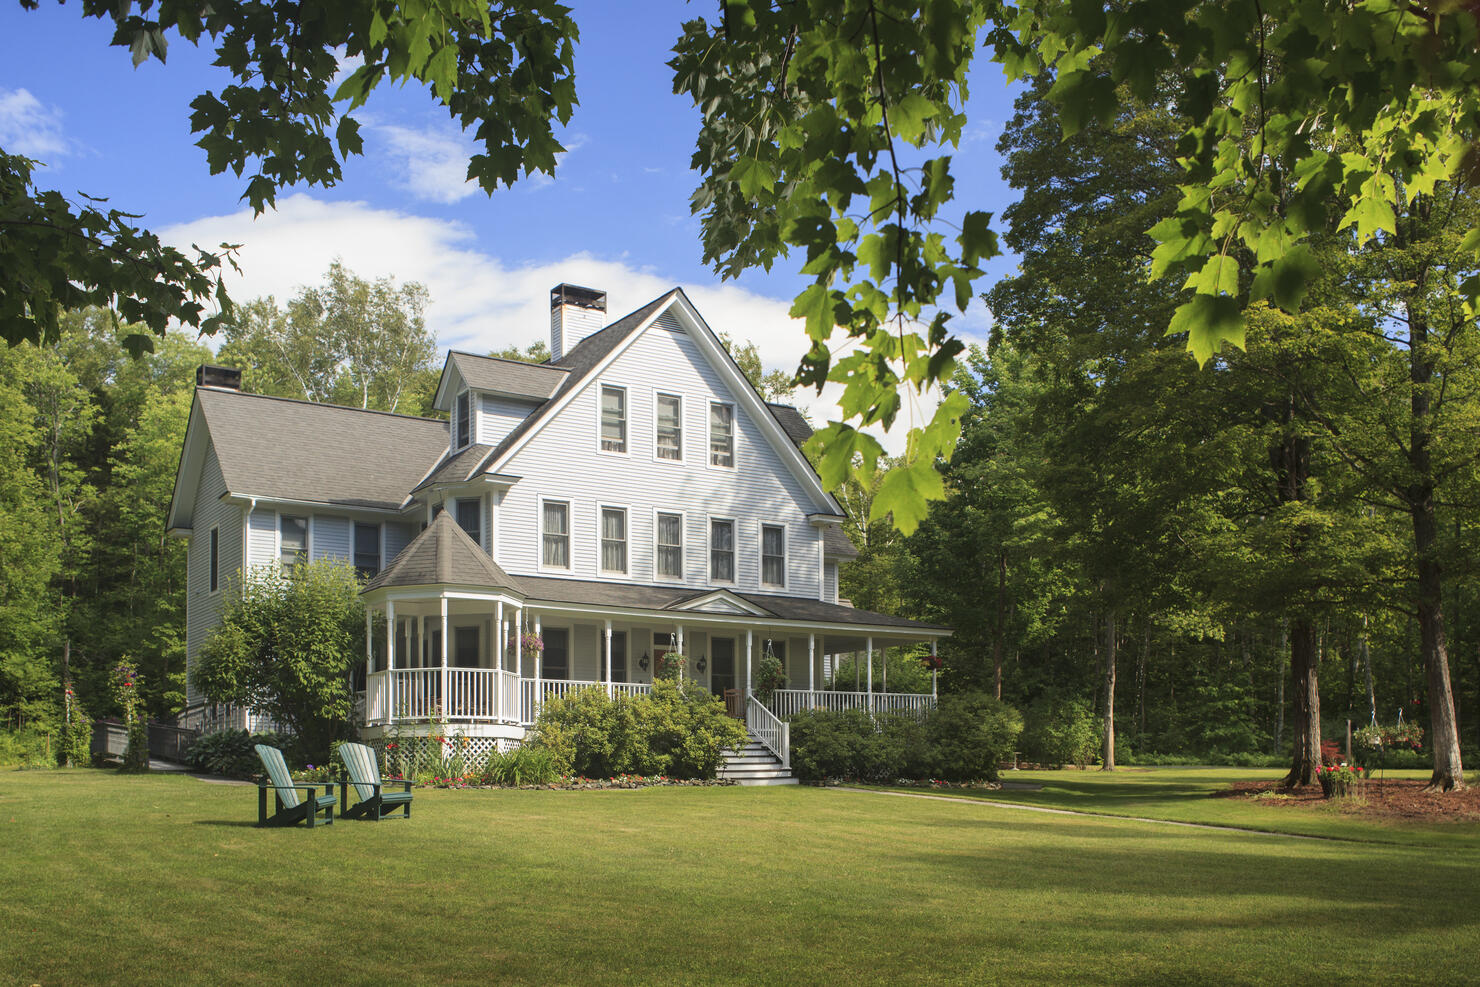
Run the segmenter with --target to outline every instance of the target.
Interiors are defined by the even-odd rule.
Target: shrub
[[[1024,754],[1029,761],[1060,766],[1069,762],[1083,767],[1094,759],[1099,743],[1099,727],[1088,702],[1082,699],[1065,699],[1057,697],[1042,697],[1029,707],[1021,741]]]
[[[723,703],[695,684],[657,680],[650,695],[611,698],[599,687],[584,688],[566,697],[548,701],[543,707],[529,747],[548,752],[561,773],[607,778],[618,774],[661,775],[683,778],[714,778],[725,748],[741,747],[747,738],[744,726],[726,715]]]
[[[864,737],[873,732],[873,723],[863,710],[832,712],[817,710],[803,710],[790,718],[791,769],[803,781],[819,781],[829,778],[862,778],[865,770]]]
[[[254,749],[255,744],[284,748],[284,740],[277,735],[269,733],[253,734],[243,729],[232,729],[205,735],[195,741],[186,751],[186,763],[195,770],[228,777],[249,779],[261,773],[262,765]]]
[[[952,781],[997,780],[999,763],[1012,751],[1023,729],[1023,718],[1016,709],[985,693],[966,693],[941,697],[936,710],[924,723],[924,733],[931,750],[934,775]]]
[[[54,731],[47,725],[33,721],[20,729],[0,731],[0,767],[34,768],[53,767],[57,762],[57,739]]]

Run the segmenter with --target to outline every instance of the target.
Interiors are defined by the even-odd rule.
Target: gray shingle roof
[[[813,430],[804,417],[794,406],[783,404],[767,402],[767,406],[771,411],[792,442],[799,447],[813,434]]]
[[[446,457],[411,492],[419,491],[425,487],[437,482],[462,482],[467,480],[493,447],[486,444],[473,443],[456,453]]]
[[[581,604],[667,611],[688,600],[708,595],[712,590],[696,591],[692,588],[637,585],[612,582],[525,576],[518,581],[530,607],[540,602]],[[842,624],[924,630],[950,630],[945,627],[804,598],[747,593],[736,593],[739,597],[775,616],[757,619]]]
[[[563,366],[550,364],[535,364],[495,357],[484,356],[458,351],[449,351],[449,358],[469,388],[542,401],[549,398],[570,371]]]
[[[282,500],[395,510],[399,508],[408,492],[448,445],[447,422],[211,388],[200,388],[196,392],[229,493]]]
[[[455,521],[449,512],[444,511],[367,584],[364,592],[382,588],[445,585],[457,585],[507,589],[522,593],[520,585],[491,560]]]
[[[827,525],[823,529],[824,556],[841,560],[850,560],[858,557],[859,551],[851,541],[840,525]]]

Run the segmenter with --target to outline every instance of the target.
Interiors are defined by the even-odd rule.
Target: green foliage
[[[649,695],[609,697],[601,687],[585,687],[566,697],[548,700],[543,706],[529,748],[547,752],[561,773],[589,777],[608,777],[624,774],[686,778],[713,778],[722,762],[722,750],[741,748],[748,738],[743,724],[727,715],[723,702],[691,682],[681,683],[658,679]]]
[[[251,392],[386,411],[419,414],[429,411],[440,371],[435,340],[425,325],[424,311],[429,299],[425,286],[413,281],[399,286],[388,276],[366,282],[335,260],[325,274],[323,285],[304,288],[282,310],[271,296],[242,304],[225,330],[217,361],[243,369],[243,388]]]
[[[473,0],[450,0],[437,6],[378,4],[364,0],[316,9],[313,18],[275,7],[163,5],[138,8],[87,0],[82,15],[112,21],[113,44],[130,50],[135,66],[154,56],[163,63],[171,36],[197,45],[207,36],[214,44],[215,64],[230,75],[230,85],[194,97],[190,122],[212,174],[247,175],[243,197],[259,213],[274,203],[278,189],[300,185],[332,187],[342,178],[342,162],[364,148],[359,122],[353,115],[379,83],[420,82],[461,128],[473,130],[481,148],[469,161],[468,176],[488,192],[533,172],[553,173],[560,146],[553,133],[555,122],[567,123],[576,104],[572,52],[579,33],[565,6],[540,0],[493,6]],[[11,343],[56,339],[61,311],[106,304],[143,329],[124,340],[133,352],[146,351],[172,320],[210,334],[233,315],[219,275],[224,264],[234,264],[229,244],[216,253],[196,249],[193,256],[163,245],[124,211],[70,202],[54,191],[37,189],[32,182],[32,161],[0,152],[0,304],[0,337]],[[345,60],[358,65],[336,88],[331,84]]]
[[[1017,710],[988,695],[979,693],[963,693],[941,697],[937,709],[925,720],[925,737],[930,749],[935,776],[952,781],[997,780],[998,766],[1012,751],[1023,729],[1023,717]]]
[[[769,703],[776,690],[784,688],[786,681],[785,669],[782,662],[767,648],[757,661],[753,676],[753,693],[763,703]]]
[[[280,736],[270,733],[253,734],[243,729],[229,729],[201,736],[188,747],[185,753],[186,763],[195,771],[232,778],[250,779],[263,773],[261,761],[254,749],[257,744],[283,749],[286,758],[290,757],[291,747]]]
[[[1093,760],[1100,745],[1099,723],[1088,702],[1082,699],[1046,696],[1031,704],[1024,717],[1025,725],[1022,733],[1021,746],[1024,757],[1031,761],[1058,766],[1073,764],[1082,768]]]
[[[477,783],[510,787],[517,787],[527,785],[545,785],[553,783],[561,777],[560,763],[550,749],[526,746],[519,746],[505,752],[496,751],[490,754],[476,777]]]
[[[353,701],[349,677],[350,667],[364,658],[364,609],[358,595],[359,585],[354,569],[340,560],[319,560],[295,565],[289,575],[276,566],[258,569],[228,586],[221,623],[203,644],[194,684],[210,702],[224,702],[263,712],[295,734],[306,756],[323,759],[332,741],[347,736]]]
[[[687,657],[676,650],[670,650],[654,657],[653,677],[655,681],[662,680],[676,682],[681,678],[687,665]]]
[[[862,710],[829,711],[803,710],[790,719],[792,769],[802,780],[819,781],[835,777],[877,783],[934,778],[956,781],[997,780],[999,763],[1011,752],[1022,728],[1022,716],[1011,707],[984,694],[966,694],[943,697],[937,709],[923,720],[905,716],[871,717]]]

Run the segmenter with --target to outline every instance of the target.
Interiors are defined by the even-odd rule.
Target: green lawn
[[[16,983],[448,982],[599,983],[1234,982],[1457,982],[1472,977],[1480,943],[1480,856],[1471,850],[1303,840],[823,789],[661,789],[630,792],[419,792],[410,822],[347,822],[316,831],[255,829],[256,792],[177,776],[122,777],[102,772],[6,772],[0,780],[0,977]]]
[[[1212,767],[1130,768],[1107,772],[1097,770],[1003,771],[1003,781],[1042,785],[1040,791],[1002,790],[945,790],[935,794],[1088,812],[1186,822],[1368,842],[1389,842],[1415,846],[1480,848],[1480,827],[1471,822],[1397,822],[1365,820],[1339,801],[1298,809],[1249,798],[1214,798],[1214,793],[1226,790],[1233,781],[1282,779],[1285,770]],[[1387,771],[1385,778],[1427,779],[1429,771]]]

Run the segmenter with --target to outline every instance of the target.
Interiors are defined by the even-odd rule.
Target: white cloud
[[[465,135],[455,131],[432,128],[416,129],[390,124],[375,124],[372,129],[389,143],[389,155],[395,158],[399,177],[398,184],[418,199],[444,204],[456,203],[479,190],[476,184],[466,178],[468,162],[475,152],[473,142]]]
[[[12,90],[0,88],[0,146],[11,153],[46,161],[68,154],[72,151],[72,142],[63,135],[61,110],[43,104],[25,88]]]
[[[304,285],[317,282],[335,258],[366,279],[387,276],[426,284],[432,301],[426,317],[441,346],[482,351],[549,338],[548,289],[563,281],[607,290],[609,315],[614,320],[676,286],[675,279],[651,267],[635,264],[625,257],[603,258],[582,251],[551,263],[516,265],[480,251],[469,228],[461,224],[353,202],[325,202],[302,193],[279,199],[276,209],[254,220],[250,210],[197,220],[160,231],[166,241],[182,248],[196,243],[208,248],[224,242],[244,244],[238,258],[243,273],[228,276],[228,288],[238,301],[271,294],[282,303]],[[808,346],[802,324],[788,315],[791,300],[769,297],[733,284],[709,282],[682,286],[713,330],[756,344],[767,369],[793,370]],[[830,384],[820,397],[809,390],[797,392],[796,401],[818,427],[841,416],[836,404],[841,388]],[[912,399],[885,445],[894,453],[904,448],[904,426],[927,419],[938,399],[930,395]]]

